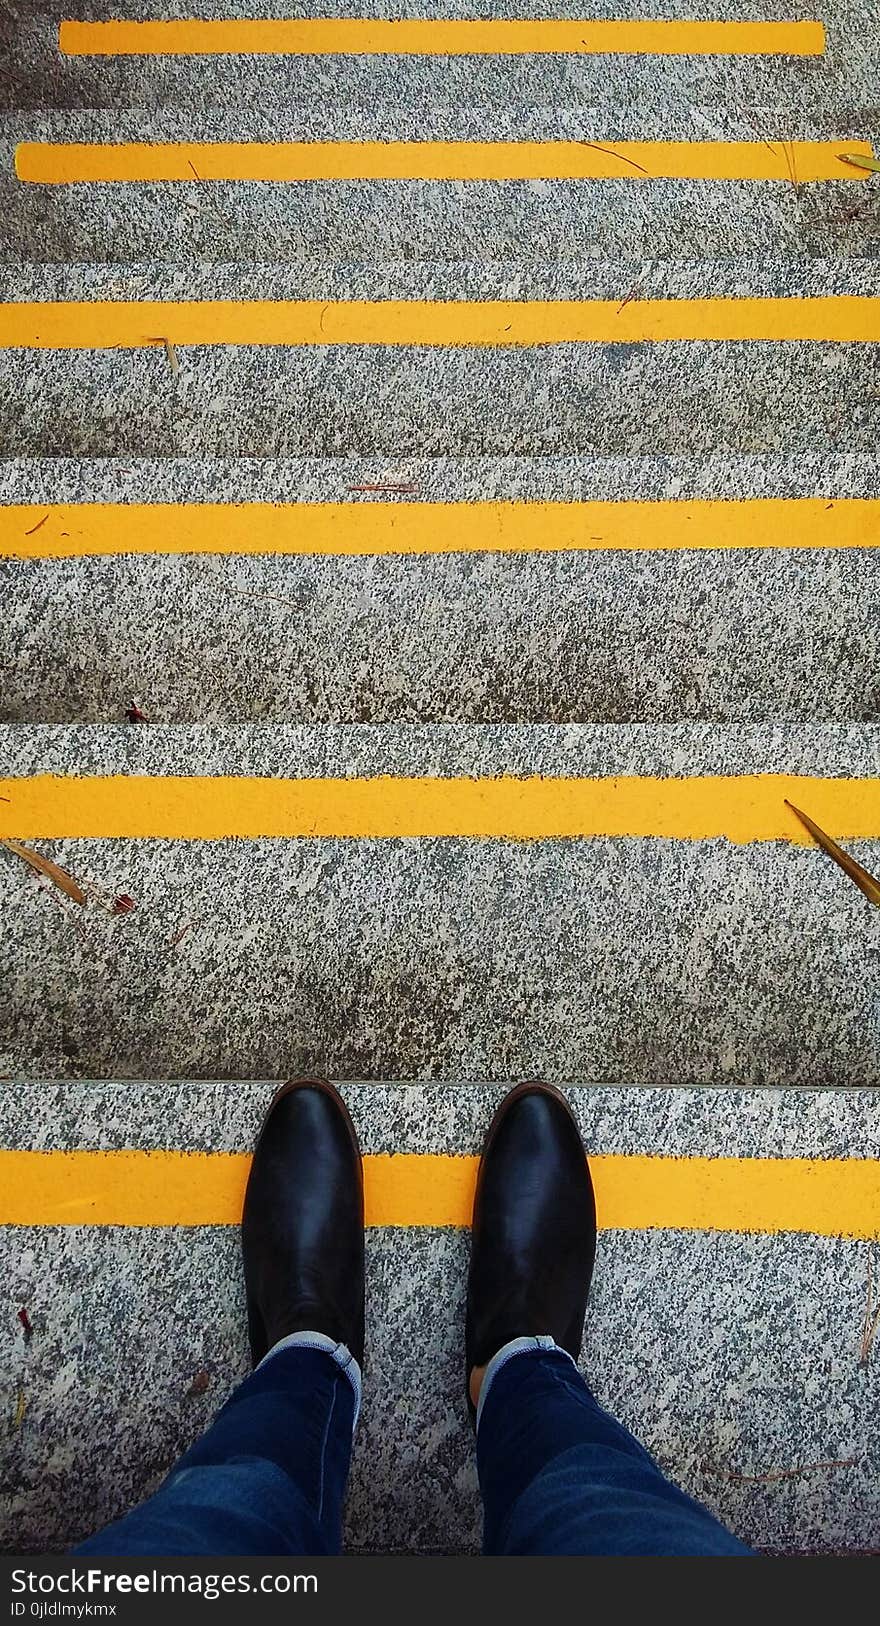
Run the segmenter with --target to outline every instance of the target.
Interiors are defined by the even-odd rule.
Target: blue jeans
[[[203,1438],[183,1456],[157,1493],[122,1519],[78,1546],[76,1554],[99,1556],[233,1556],[326,1555],[340,1552],[342,1511],[360,1392],[360,1370],[346,1349],[314,1334],[301,1334],[279,1346],[234,1393]],[[488,1368],[478,1411],[477,1460],[485,1510],[484,1549],[487,1554],[587,1555],[740,1556],[749,1552],[705,1510],[670,1483],[635,1438],[597,1404],[570,1358],[548,1338],[529,1338],[504,1347]]]

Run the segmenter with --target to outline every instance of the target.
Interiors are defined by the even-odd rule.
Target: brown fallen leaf
[[[163,347],[172,375],[176,377],[179,375],[179,365],[176,348],[171,339],[165,335],[148,335],[145,342],[151,345]]]
[[[75,902],[81,905],[86,904],[86,894],[71,876],[57,864],[18,841],[10,838],[0,838],[0,844],[19,857],[34,870],[46,876],[62,891]]]
[[[187,1397],[195,1397],[200,1396],[207,1392],[210,1385],[211,1379],[209,1372],[203,1369],[198,1372],[193,1379],[187,1392]]]
[[[24,1390],[18,1389],[17,1400],[14,1421],[14,1427],[17,1432],[21,1428],[27,1409],[28,1403]]]
[[[806,814],[785,798],[785,803],[797,817],[819,845],[874,905],[880,907],[880,883],[835,842]]]

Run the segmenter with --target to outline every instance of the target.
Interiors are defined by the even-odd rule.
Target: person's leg
[[[85,1541],[75,1552],[90,1555],[301,1555],[338,1552],[341,1544],[341,1512],[359,1403],[364,1340],[364,1253],[362,1169],[356,1136],[347,1112],[335,1090],[321,1080],[299,1080],[283,1087],[273,1099],[257,1144],[246,1193],[242,1237],[253,1372],[227,1402],[204,1437],[186,1453],[154,1496],[120,1521]]]
[[[521,1346],[507,1345],[490,1364],[481,1389],[477,1433],[477,1459],[485,1512],[484,1551],[490,1554],[633,1556],[747,1556],[749,1551],[706,1510],[671,1483],[632,1434],[597,1403],[568,1354],[548,1339],[522,1339]]]
[[[641,1445],[597,1404],[577,1370],[596,1243],[595,1207],[588,1164],[576,1124],[562,1095],[547,1085],[522,1085],[507,1097],[491,1124],[480,1166],[474,1210],[466,1328],[468,1399],[477,1427],[477,1457],[485,1510],[484,1545],[486,1553],[695,1556],[743,1556],[749,1551],[665,1478]]]
[[[75,1551],[80,1556],[337,1554],[341,1545],[341,1518],[360,1388],[359,1366],[347,1349],[318,1334],[302,1333],[289,1345],[282,1344],[237,1389],[203,1437],[187,1451],[155,1494],[120,1520],[85,1541]]]

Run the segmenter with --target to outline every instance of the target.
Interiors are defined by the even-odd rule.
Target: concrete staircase
[[[506,1084],[539,1074],[567,1087],[597,1164],[603,1232],[584,1361],[591,1380],[681,1482],[765,1551],[858,1552],[877,1546],[880,1359],[869,1334],[880,1285],[878,915],[784,807],[787,796],[880,874],[878,659],[880,180],[853,169],[803,182],[787,142],[829,142],[832,157],[872,139],[880,49],[862,8],[823,3],[826,55],[63,55],[58,22],[102,17],[100,4],[15,1],[0,24],[0,834],[54,861],[85,893],[85,904],[4,850],[0,953],[0,1235],[7,1285],[3,1546],[59,1549],[145,1493],[247,1367],[235,1226],[243,1159],[276,1079],[319,1070],[341,1082],[370,1160],[370,1343],[347,1532],[353,1551],[469,1551],[480,1539],[475,1480],[460,1366],[468,1184],[484,1128]],[[369,180],[26,183],[15,175],[20,143],[413,142],[758,144],[777,157],[779,179]],[[194,301],[339,308],[422,302],[426,342],[192,342],[185,307]],[[601,341],[510,343],[436,343],[430,326],[451,301],[609,308]],[[649,302],[706,302],[713,336],[631,340],[622,329]],[[151,305],[135,343],[111,349],[88,314],[103,304]],[[284,18],[309,7],[214,2],[212,18]],[[720,338],[717,324],[753,300],[762,336]],[[124,7],[127,19],[209,14],[177,0]],[[766,0],[746,19],[809,20],[811,8]],[[62,338],[23,337],[28,305],[44,306]],[[471,17],[545,15],[492,0]],[[588,28],[603,6],[553,6]],[[666,2],[670,22],[700,15],[688,0]],[[446,20],[460,9],[423,4],[406,14]],[[616,17],[650,17],[658,8],[631,0]],[[712,16],[742,21],[745,9],[726,0]],[[150,722],[125,722],[134,695]]]

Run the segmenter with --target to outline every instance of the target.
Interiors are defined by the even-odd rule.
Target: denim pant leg
[[[702,1556],[747,1556],[750,1552],[706,1510],[668,1481],[643,1447],[596,1402],[569,1356],[548,1338],[517,1340],[498,1354],[486,1373],[478,1420],[477,1457],[485,1513],[484,1552],[495,1555]]]
[[[341,1520],[360,1385],[360,1370],[346,1349],[321,1335],[305,1334],[276,1347],[225,1403],[205,1435],[185,1454],[152,1497],[75,1549],[77,1555],[114,1556],[263,1556],[336,1554],[341,1548]]]

